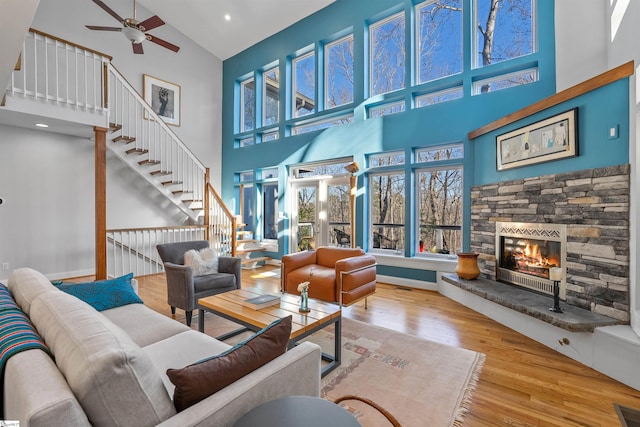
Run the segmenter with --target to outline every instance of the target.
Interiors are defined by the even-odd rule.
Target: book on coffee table
[[[246,299],[241,301],[241,305],[257,310],[267,307],[280,304],[280,296],[266,294],[268,295],[262,295]]]

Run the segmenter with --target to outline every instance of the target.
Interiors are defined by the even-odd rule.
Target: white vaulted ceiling
[[[219,58],[224,60],[236,54],[334,2],[336,0],[139,0],[140,4],[159,16],[166,22]],[[225,20],[225,15],[229,16],[229,20]]]

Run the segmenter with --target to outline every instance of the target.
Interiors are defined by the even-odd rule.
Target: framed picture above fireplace
[[[534,164],[578,155],[577,120],[577,108],[570,110],[501,135],[496,137],[497,149],[497,171]]]

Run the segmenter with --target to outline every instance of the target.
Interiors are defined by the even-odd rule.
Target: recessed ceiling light
[[[230,21],[231,20],[231,16],[229,14],[225,14],[224,17],[224,18],[226,21]]]
[[[49,126],[48,124],[42,123],[36,123],[35,126],[43,128],[48,128]]]

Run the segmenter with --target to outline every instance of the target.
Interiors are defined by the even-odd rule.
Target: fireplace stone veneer
[[[611,167],[540,176],[473,187],[471,193],[471,250],[480,254],[478,262],[483,278],[496,280],[496,222],[516,222],[566,224],[566,303],[623,321],[629,322],[629,226],[630,170],[629,164]]]

